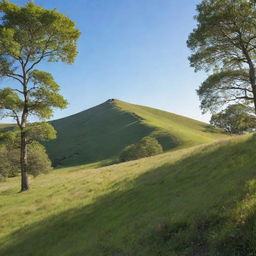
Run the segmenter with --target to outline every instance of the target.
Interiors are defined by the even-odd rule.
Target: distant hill
[[[108,161],[115,160],[126,146],[138,142],[142,137],[150,135],[156,137],[162,145],[165,151],[177,148],[182,148],[213,141],[222,138],[226,136],[218,130],[211,128],[208,124],[178,115],[147,107],[132,104],[113,99],[111,99],[102,104],[68,117],[57,120],[51,122],[57,131],[58,135],[57,139],[46,144],[47,151],[55,166],[69,166],[96,162],[97,161]]]

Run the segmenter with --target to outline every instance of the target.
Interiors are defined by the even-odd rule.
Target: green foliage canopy
[[[48,123],[44,122],[29,124],[25,129],[27,139],[28,149],[28,154],[27,158],[28,162],[27,169],[28,174],[36,176],[42,173],[47,173],[52,169],[50,160],[43,145],[39,143],[56,137],[56,132],[53,127],[53,126]],[[20,159],[19,153],[20,149],[20,133],[18,129],[14,128],[13,130],[5,131],[0,132],[0,181],[7,177],[11,177],[16,176],[20,173],[20,165],[19,167]]]
[[[197,71],[204,70],[213,72],[199,88],[198,93],[201,103],[201,109],[205,112],[209,111],[214,112],[218,109],[232,102],[241,103],[253,104],[256,110],[256,74],[255,70],[256,58],[256,14],[255,1],[239,0],[203,0],[197,7],[197,26],[190,35],[187,43],[189,48],[192,50],[192,54],[189,58],[191,66]]]
[[[240,104],[233,104],[235,105],[230,105],[224,110],[219,113],[212,115],[210,122],[213,125],[217,127],[222,129],[231,134],[241,134],[245,132],[249,132],[253,131],[256,127],[256,117],[253,113],[252,109],[247,106]]]
[[[26,144],[30,144],[34,141],[43,142],[49,140],[55,139],[56,137],[56,131],[52,125],[46,122],[37,122],[33,123],[29,123],[25,129],[24,128],[24,132],[26,135]],[[4,131],[0,132],[0,144],[5,144],[9,146],[11,145],[13,147],[20,148],[20,131],[15,128],[8,131]]]
[[[28,167],[27,146],[30,143],[26,129],[29,117],[34,116],[41,120],[51,118],[55,107],[62,109],[66,107],[67,102],[59,93],[59,86],[50,73],[35,69],[42,61],[55,62],[61,61],[69,64],[73,63],[77,54],[77,41],[80,35],[79,30],[75,28],[75,23],[66,16],[59,13],[56,9],[52,10],[48,10],[36,5],[32,2],[28,2],[23,8],[8,1],[2,0],[0,4],[0,78],[11,78],[18,83],[0,90],[0,105],[1,117],[11,117],[15,119],[20,131],[20,157],[21,177],[21,192],[29,189],[27,178]],[[45,133],[47,129],[40,130],[42,127],[35,132],[35,127],[33,127],[33,136],[37,135],[41,138],[46,137]],[[39,135],[39,131],[43,131],[43,135]],[[49,138],[53,135],[49,133]]]
[[[28,2],[24,7],[20,7],[8,1],[2,1],[0,5],[0,10],[4,16],[1,17],[2,23],[0,31],[1,37],[0,46],[1,44],[1,55],[9,56],[13,59],[2,59],[7,65],[3,67],[7,75],[9,75],[9,71],[13,70],[13,66],[8,65],[14,60],[23,60],[25,63],[37,61],[33,65],[30,70],[44,58],[48,61],[55,62],[60,60],[67,63],[73,63],[77,53],[77,40],[81,33],[75,28],[75,23],[70,20],[67,16],[59,13],[56,9],[52,10],[48,10],[36,5],[32,2]]]
[[[136,144],[131,145],[125,148],[122,152],[120,156],[120,161],[125,162],[123,161],[128,161],[138,159],[145,157],[147,157],[159,154],[163,152],[163,149],[160,143],[155,138],[147,136],[148,137],[145,137]]]
[[[4,78],[7,77],[14,79],[21,85],[21,90],[18,85],[10,88],[5,88],[0,91],[0,108],[4,110],[3,117],[9,116],[14,118],[20,126],[24,126],[24,121],[19,115],[20,112],[24,112],[25,107],[26,116],[34,115],[41,119],[51,118],[54,107],[63,108],[67,105],[67,101],[59,94],[59,87],[50,73],[34,69],[42,61],[56,62],[61,61],[68,63],[73,63],[77,53],[77,41],[81,33],[75,28],[75,24],[67,17],[56,10],[48,10],[36,5],[32,2],[28,2],[25,7],[20,7],[7,1],[1,1],[0,6],[1,17],[0,34],[0,77]]]
[[[34,141],[28,146],[28,174],[29,174],[35,177],[43,173],[48,173],[52,169],[50,160],[45,150],[44,146],[38,142]],[[0,146],[0,181],[1,181],[8,177],[12,177],[16,176],[20,173],[19,162],[20,162],[19,155],[19,149],[12,144],[6,144]]]

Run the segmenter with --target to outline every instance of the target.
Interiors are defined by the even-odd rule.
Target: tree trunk
[[[251,60],[249,62],[249,77],[252,89],[253,95],[254,109],[256,114],[256,81],[255,72],[255,68]]]
[[[254,103],[254,107],[255,113],[256,115],[256,91],[254,88],[253,93]]]
[[[253,96],[254,110],[256,114],[256,75],[254,63],[253,63],[251,58],[248,52],[244,46],[242,49],[242,50],[247,60],[247,61],[249,68],[249,78],[252,90]]]
[[[26,136],[25,132],[21,131],[21,135],[20,154],[20,158],[21,176],[21,192],[29,189],[28,179],[27,170],[27,149]]]

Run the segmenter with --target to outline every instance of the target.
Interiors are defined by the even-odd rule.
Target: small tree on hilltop
[[[0,90],[0,108],[3,112],[2,117],[13,117],[17,123],[20,134],[20,158],[21,180],[21,192],[29,189],[27,176],[28,168],[28,157],[27,155],[28,139],[26,130],[29,116],[34,116],[40,119],[47,119],[51,117],[53,112],[53,108],[66,108],[67,102],[59,93],[59,86],[54,80],[51,74],[40,70],[36,70],[37,65],[43,61],[54,62],[60,61],[68,63],[73,63],[77,53],[77,43],[80,33],[75,27],[74,22],[64,15],[59,13],[55,10],[47,10],[34,4],[33,2],[28,2],[25,7],[20,7],[7,1],[2,1],[0,4],[1,19],[0,26],[0,78],[12,78],[17,84]]]
[[[253,112],[252,109],[247,106],[240,104],[236,104],[234,105],[230,105],[224,110],[219,113],[215,114],[213,114],[211,118],[210,123],[215,126],[222,129],[227,132],[231,134],[241,134],[245,132],[251,132],[255,129],[256,125],[256,117]]]
[[[197,14],[196,19],[198,23],[197,26],[190,35],[187,43],[189,48],[194,52],[189,58],[191,66],[197,71],[200,70],[213,71],[213,74],[208,77],[202,84],[198,91],[203,112],[209,111],[213,112],[231,102],[251,104],[256,112],[256,9],[254,0],[203,0],[197,7]]]

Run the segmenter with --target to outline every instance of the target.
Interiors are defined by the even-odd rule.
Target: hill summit
[[[115,99],[110,99],[105,102],[92,108],[70,116],[60,119],[51,122],[57,131],[58,135],[57,139],[46,144],[48,153],[53,162],[54,166],[70,166],[96,162],[99,161],[111,161],[115,160],[123,149],[127,146],[137,142],[145,136],[155,136],[166,151],[179,147],[182,148],[199,144],[210,142],[225,136],[220,131],[211,128],[208,124],[178,115],[152,108],[128,103]]]

